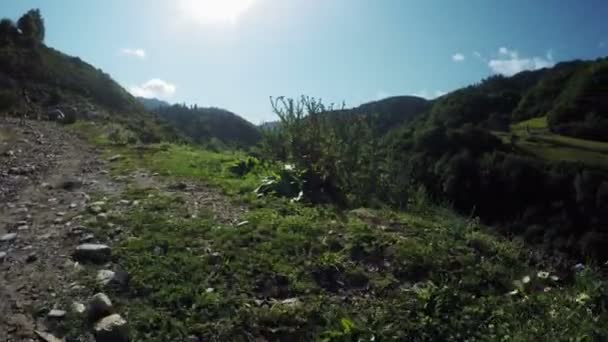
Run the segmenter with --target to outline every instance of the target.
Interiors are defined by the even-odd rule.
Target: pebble
[[[112,314],[99,320],[94,326],[93,331],[95,338],[96,342],[126,342],[130,341],[129,335],[129,331],[126,320],[117,314]]]
[[[87,316],[91,322],[95,322],[102,318],[112,314],[114,310],[113,305],[111,301],[107,295],[103,293],[96,293],[91,299],[87,307]]]
[[[82,242],[84,243],[93,241],[95,237],[93,234],[86,234],[80,238],[80,242]]]
[[[7,253],[5,252],[0,252],[0,262],[4,261],[6,259],[7,255]]]
[[[47,317],[52,318],[61,318],[65,317],[66,313],[66,311],[57,309],[52,309],[47,315]]]
[[[81,314],[85,313],[86,309],[85,305],[81,303],[77,302],[73,302],[72,305],[72,311],[74,311],[76,313]]]
[[[29,226],[27,225],[20,225],[22,226],[18,226],[17,230],[20,231],[24,231],[29,229]]]
[[[0,236],[0,241],[5,242],[10,242],[16,239],[17,238],[17,234],[15,233],[9,233],[7,234],[6,234],[1,237]]]

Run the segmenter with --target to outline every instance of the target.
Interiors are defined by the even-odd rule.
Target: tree
[[[5,18],[0,21],[0,46],[9,44],[17,37],[18,33],[17,27],[13,21],[9,19]]]
[[[32,9],[25,14],[18,20],[17,25],[23,36],[27,41],[37,44],[44,42],[45,32],[44,21],[38,9]]]

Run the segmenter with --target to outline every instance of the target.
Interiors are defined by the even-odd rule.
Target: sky
[[[511,75],[520,71],[547,67],[564,60],[591,59],[608,55],[608,0],[511,0],[507,1],[485,0],[138,0],[0,0],[0,16],[16,19],[30,8],[39,8],[45,20],[47,45],[79,57],[106,72],[134,95],[164,99],[172,103],[185,103],[226,108],[255,123],[275,120],[269,101],[270,96],[314,96],[328,103],[344,103],[349,107],[390,96],[411,95],[433,98],[494,74]]]

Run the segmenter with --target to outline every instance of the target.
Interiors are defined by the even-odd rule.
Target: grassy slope
[[[607,335],[603,284],[591,269],[567,279],[552,280],[539,271],[555,272],[546,262],[534,263],[529,260],[529,251],[520,243],[491,235],[475,221],[456,216],[452,212],[433,207],[420,200],[411,212],[358,210],[354,213],[342,213],[328,207],[312,207],[275,198],[256,199],[250,192],[268,169],[259,169],[241,179],[226,170],[241,155],[213,153],[184,146],[165,145],[145,149],[117,148],[109,146],[106,138],[96,138],[111,153],[122,152],[126,157],[114,171],[121,174],[138,167],[146,167],[167,177],[178,179],[186,178],[213,184],[232,195],[235,201],[247,200],[251,209],[243,219],[249,223],[239,227],[223,225],[213,220],[212,213],[194,218],[187,216],[182,196],[162,194],[155,190],[132,189],[128,198],[141,201],[141,205],[114,220],[132,229],[134,237],[119,244],[116,258],[133,276],[131,289],[121,300],[128,308],[127,317],[135,332],[136,341],[179,341],[192,334],[211,341],[311,341],[460,340],[464,339],[524,341],[541,340],[588,339]],[[164,253],[155,253],[159,245]],[[530,283],[521,280],[530,276]]]
[[[539,117],[520,122],[511,126],[511,133],[503,133],[495,132],[504,142],[509,143],[511,134],[518,137],[516,145],[524,151],[533,155],[552,161],[580,162],[590,166],[608,169],[608,143],[574,138],[555,134],[549,131],[546,117]]]

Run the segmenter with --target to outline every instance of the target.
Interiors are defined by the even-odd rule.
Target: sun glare
[[[181,0],[179,2],[180,10],[185,18],[204,24],[212,23],[216,24],[223,23],[235,23],[239,17],[249,9],[255,0]]]

